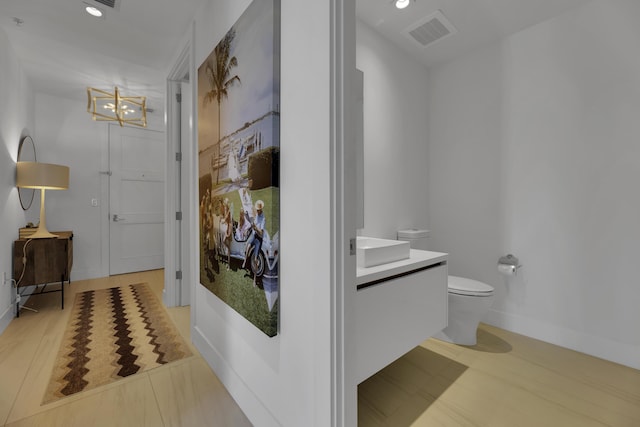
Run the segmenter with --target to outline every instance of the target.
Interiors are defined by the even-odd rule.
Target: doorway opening
[[[167,178],[166,193],[165,254],[165,286],[163,297],[166,307],[190,305],[191,295],[191,267],[188,263],[189,258],[189,216],[192,211],[189,207],[189,183],[188,174],[190,162],[193,130],[192,121],[192,89],[190,81],[191,59],[191,43],[184,48],[167,80],[167,157],[166,168]]]

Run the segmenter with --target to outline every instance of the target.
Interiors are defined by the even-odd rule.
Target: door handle
[[[113,221],[116,222],[123,221],[127,219],[125,218],[119,217],[118,214],[114,214],[113,217]]]

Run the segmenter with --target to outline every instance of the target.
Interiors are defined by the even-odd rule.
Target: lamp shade
[[[69,182],[69,167],[60,165],[36,162],[17,162],[16,186],[23,188],[45,189],[54,190],[64,190],[68,188]]]

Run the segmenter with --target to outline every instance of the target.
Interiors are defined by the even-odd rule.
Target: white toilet
[[[479,322],[488,311],[494,301],[494,288],[488,284],[471,279],[455,276],[448,276],[448,326],[433,337],[460,345],[475,345],[477,341],[476,335]],[[409,241],[412,249],[427,250],[428,230],[398,230],[397,239],[403,241]]]

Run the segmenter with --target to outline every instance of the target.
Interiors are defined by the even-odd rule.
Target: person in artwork
[[[205,197],[203,194],[200,204],[199,209],[200,229],[201,235],[203,233],[205,220]]]
[[[223,244],[226,248],[227,254],[227,265],[226,269],[229,270],[230,268],[231,243],[232,231],[232,225],[231,212],[229,204],[229,199],[226,197],[222,203],[221,231],[223,240]]]
[[[204,265],[205,269],[208,268],[208,256],[209,242],[208,217],[208,213],[204,206],[204,196],[201,210],[201,232],[203,237],[202,241],[204,257]]]
[[[236,227],[235,235],[235,239],[240,242],[246,240],[251,229],[251,225],[249,220],[248,215],[241,207],[238,223]]]
[[[215,240],[213,234],[213,216],[210,208],[205,209],[203,231],[205,238],[204,244],[205,246],[205,269],[209,267],[209,263],[212,263],[213,254],[215,253]]]
[[[218,231],[220,224],[220,218],[219,211],[215,208],[217,203],[217,199],[212,197],[210,200],[208,208],[209,212],[209,219],[210,225],[208,228],[210,236],[209,238],[210,244],[210,255],[212,264],[216,258],[216,254],[221,243],[218,235]]]
[[[238,190],[238,191],[242,206],[242,208],[247,216],[247,219],[250,219],[249,216],[253,208],[252,198],[250,194],[250,189],[252,186],[252,179],[248,179],[246,186]]]
[[[253,245],[255,246],[255,250],[253,252],[253,261],[256,261],[258,255],[261,249],[266,220],[263,211],[264,203],[261,199],[255,202],[255,212],[254,219],[251,225],[252,232],[247,242],[246,249],[247,253],[245,253],[245,262],[243,268],[246,263],[247,259],[250,255],[248,252]],[[254,285],[255,283],[255,271],[254,273]]]

